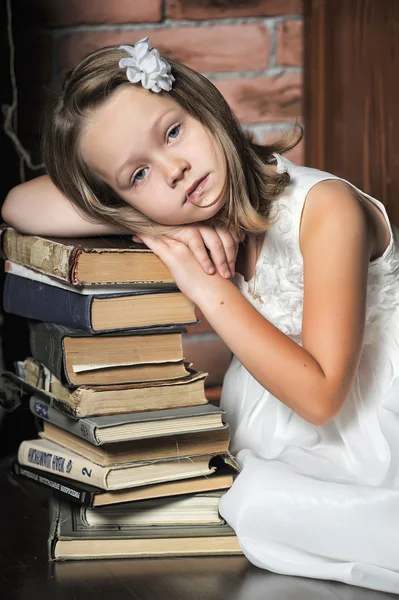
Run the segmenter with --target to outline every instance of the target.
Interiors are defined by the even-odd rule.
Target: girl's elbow
[[[310,424],[317,426],[322,426],[326,425],[331,421],[332,421],[335,416],[336,415],[327,411],[322,411],[324,412],[313,413],[305,418]]]
[[[312,405],[312,410],[308,411],[304,417],[307,421],[316,426],[321,426],[326,425],[333,420],[338,415],[346,401],[346,397],[339,396],[329,399],[322,399],[318,398]]]
[[[12,188],[8,194],[5,199],[1,210],[1,214],[2,220],[11,225],[12,225],[14,220],[15,214],[15,207],[18,194],[16,188]]]
[[[36,234],[37,222],[35,211],[35,203],[30,201],[28,184],[24,183],[12,188],[5,199],[1,211],[1,217],[3,221],[23,234]]]

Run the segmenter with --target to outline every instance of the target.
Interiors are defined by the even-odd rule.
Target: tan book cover
[[[131,384],[110,384],[106,386],[81,386],[74,388],[63,386],[59,379],[47,369],[44,365],[32,358],[17,362],[17,368],[21,378],[31,387],[45,393],[51,397],[56,407],[74,418],[133,412],[139,412],[145,410],[158,410],[206,404],[205,385],[206,373],[198,372],[187,366],[187,375],[181,379]]]
[[[105,467],[124,463],[164,459],[178,458],[182,456],[191,456],[209,454],[224,454],[228,452],[230,433],[228,425],[214,430],[183,434],[158,437],[155,444],[153,438],[136,440],[114,444],[108,444],[101,446],[95,446],[89,442],[51,423],[44,421],[40,436],[80,455],[95,463]]]
[[[237,538],[233,531],[227,523],[210,525],[186,526],[182,525],[149,527],[143,526],[122,526],[118,528],[111,526],[89,527],[82,521],[80,508],[70,503],[53,499],[50,508],[50,515],[51,521],[49,541],[49,554],[50,560],[65,560],[133,557],[137,558],[171,556],[202,556],[236,554],[242,554]]]
[[[143,461],[108,467],[102,467],[85,458],[45,439],[25,440],[20,444],[18,452],[18,461],[21,466],[29,466],[45,472],[54,473],[67,479],[85,483],[108,491],[142,486],[162,482],[212,474],[217,469],[211,463],[213,456],[209,455],[166,460]]]
[[[173,279],[168,269],[153,252],[144,246],[133,242],[131,236],[107,236],[84,238],[53,238],[22,234],[8,226],[2,228],[1,243],[4,258],[58,279],[76,285],[109,284],[153,283],[173,283]]]
[[[188,375],[183,362],[182,333],[186,331],[184,327],[174,326],[105,334],[93,336],[85,332],[55,324],[38,321],[29,321],[31,351],[34,358],[42,363],[64,383],[70,386],[128,383],[181,378]]]

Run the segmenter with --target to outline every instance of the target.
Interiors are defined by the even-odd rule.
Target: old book
[[[162,328],[98,335],[94,336],[78,330],[71,329],[52,323],[29,321],[31,351],[34,358],[41,362],[62,382],[70,386],[83,384],[90,385],[113,384],[155,380],[176,379],[188,375],[183,363],[182,334],[185,330],[183,327],[173,326]]]
[[[226,490],[232,486],[235,472],[228,468],[218,469],[211,475],[173,481],[134,488],[131,488],[108,492],[94,486],[61,477],[52,472],[44,472],[29,466],[20,465],[16,460],[12,467],[14,473],[26,481],[32,482],[52,490],[61,497],[85,506],[98,507],[156,498],[171,497],[217,490]]]
[[[218,509],[220,500],[224,493],[223,491],[194,494],[169,498],[162,498],[103,507],[89,508],[81,508],[81,518],[83,523],[91,527],[108,526],[122,527],[151,526],[204,525],[223,524],[224,520],[220,515]]]
[[[5,312],[40,321],[51,322],[68,327],[88,332],[93,334],[97,333],[162,326],[173,324],[192,324],[197,322],[194,305],[182,292],[169,290],[143,290],[132,292],[119,291],[115,285],[114,295],[106,294],[81,294],[73,287],[69,290],[49,285],[7,273],[4,284],[3,305]]]
[[[43,430],[39,432],[40,437],[44,438],[78,454],[91,461],[102,466],[109,466],[132,462],[148,461],[156,459],[165,459],[178,458],[182,456],[192,456],[210,454],[224,454],[228,452],[230,434],[228,424],[215,430],[158,437],[154,445],[154,438],[96,446],[81,438],[48,422],[43,421]]]
[[[73,290],[82,295],[92,295],[96,294],[105,295],[113,295],[117,292],[128,293],[155,291],[180,291],[175,283],[151,283],[147,282],[141,283],[122,283],[117,284],[113,283],[103,284],[84,284],[75,285],[40,272],[34,269],[9,260],[4,260],[4,272],[40,283],[66,290]],[[2,230],[0,224],[0,235]]]
[[[156,411],[147,411],[117,415],[111,415],[82,418],[78,420],[73,419],[50,405],[43,397],[33,395],[30,400],[30,408],[32,413],[39,417],[88,441],[92,444],[97,445],[165,436],[169,435],[212,430],[223,427],[223,420],[224,410],[209,403],[204,405],[178,408]]]
[[[119,528],[109,525],[95,527],[86,525],[82,522],[80,506],[53,498],[51,505],[50,514],[51,523],[49,541],[49,556],[51,560],[61,560],[140,557],[183,556],[237,554],[242,553],[234,532],[226,523],[221,524],[192,526],[139,526],[133,527],[123,526]]]
[[[83,385],[76,388],[69,388],[63,385],[44,365],[32,358],[17,362],[17,369],[20,376],[31,389],[32,393],[36,390],[46,394],[51,404],[74,418],[133,412],[139,412],[145,410],[160,410],[185,406],[193,406],[207,403],[204,386],[207,374],[198,372],[187,366],[188,374],[181,379],[130,384],[99,386],[88,387]]]
[[[213,456],[209,455],[166,460],[156,460],[149,462],[126,463],[121,465],[103,467],[81,456],[45,439],[26,440],[20,444],[18,452],[18,461],[20,465],[29,466],[45,472],[51,472],[69,479],[90,484],[105,490],[114,490],[153,484],[160,482],[196,477],[213,473],[217,469],[212,463]]]
[[[133,242],[130,236],[107,236],[84,238],[51,238],[22,234],[10,227],[3,227],[1,239],[3,256],[9,260],[73,285],[152,283],[173,283],[173,279],[168,269],[152,251],[140,244]]]
[[[189,599],[191,594],[196,594],[198,599],[205,598],[209,600],[221,597],[232,581],[243,580],[239,586],[239,592],[230,594],[228,598],[251,600],[258,600],[269,597],[276,598],[275,588],[270,579],[274,576],[270,573],[264,573],[272,592],[266,597],[264,587],[260,584],[256,569],[248,575],[248,560],[242,555],[201,556],[201,560],[193,560],[189,557],[174,560],[169,557],[145,558],[138,560],[89,560],[84,561],[72,560],[52,562],[50,566],[51,574],[60,586],[76,586],[76,581],[84,581],[87,587],[93,585],[97,590],[103,581],[108,587],[110,573],[126,582],[146,579],[146,598],[155,600],[160,591],[168,600],[185,598]],[[279,588],[283,588],[287,583],[285,576],[274,575],[275,578],[284,579]],[[202,593],[197,585],[193,588],[193,582],[202,581]],[[278,598],[287,598],[283,591]],[[248,594],[242,595],[244,587]],[[256,590],[254,597],[253,586]]]

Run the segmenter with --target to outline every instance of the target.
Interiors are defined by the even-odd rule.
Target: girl
[[[243,470],[220,504],[221,515],[234,527],[245,555],[257,566],[279,573],[335,580],[392,592],[399,592],[399,410],[399,310],[397,230],[392,229],[383,204],[334,175],[295,165],[281,156],[285,146],[260,147],[246,137],[217,89],[199,74],[176,62],[166,63],[145,39],[133,46],[103,48],[89,56],[69,75],[46,128],[43,147],[49,177],[39,178],[12,190],[4,203],[3,218],[22,232],[71,236],[132,231],[165,262],[182,292],[192,299],[235,355],[225,378],[222,401],[232,433],[232,448]],[[239,253],[235,283],[229,279],[234,270],[236,242],[245,234],[247,242]],[[210,250],[218,271],[212,272],[205,246]]]

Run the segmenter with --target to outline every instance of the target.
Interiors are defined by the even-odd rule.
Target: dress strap
[[[279,173],[283,173],[287,171],[287,168],[283,159],[281,155],[277,153],[273,153],[274,158],[276,159],[277,167],[277,172]]]

